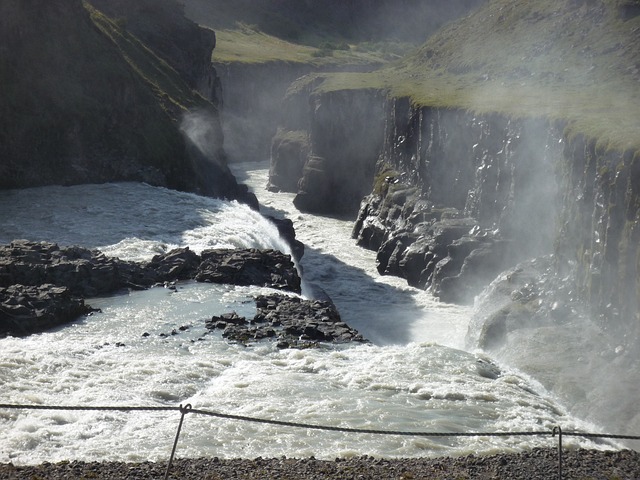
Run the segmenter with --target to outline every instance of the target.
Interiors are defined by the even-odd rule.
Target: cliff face
[[[609,150],[582,136],[567,136],[565,125],[542,119],[516,119],[495,114],[475,115],[467,111],[413,106],[405,98],[389,98],[381,104],[383,125],[379,156],[365,168],[375,168],[371,192],[363,201],[353,231],[359,245],[376,250],[379,273],[401,276],[416,287],[428,289],[445,302],[475,303],[467,339],[469,349],[481,348],[495,357],[529,373],[564,400],[573,412],[617,432],[633,433],[640,425],[640,418],[633,402],[639,392],[640,324],[640,158],[639,152]],[[310,144],[315,152],[357,143],[354,116],[367,118],[365,105],[374,105],[376,96],[361,92],[318,93],[311,97],[311,105],[340,103],[353,117],[336,109],[330,129],[319,127],[329,123],[320,115],[310,115]],[[344,156],[330,171],[348,171],[349,156]],[[358,98],[359,110],[349,106]]]
[[[195,23],[185,17],[184,5],[172,0],[90,0],[91,4],[110,17],[114,19],[176,70],[189,86],[216,105],[220,99],[220,81],[211,63],[211,56],[216,44],[215,31],[198,27]]]
[[[574,277],[577,294],[591,305],[593,315],[611,328],[631,336],[637,336],[640,331],[640,224],[640,152],[629,151],[621,152],[608,150],[598,146],[596,141],[582,136],[576,136],[565,143],[564,153],[559,171],[563,194],[560,219],[560,228],[556,241],[556,254],[560,264]],[[635,328],[630,331],[629,327],[635,319]]]
[[[373,192],[363,203],[354,231],[360,245],[378,250],[378,268],[381,273],[399,275],[418,287],[430,288],[445,301],[471,301],[497,274],[523,260],[554,254],[554,274],[562,277],[569,276],[575,284],[574,296],[589,304],[591,314],[613,325],[620,319],[637,319],[640,309],[638,304],[640,245],[639,219],[640,153],[599,149],[596,142],[580,136],[567,138],[561,125],[538,119],[510,119],[497,115],[475,116],[464,111],[411,107],[405,99],[390,99],[388,105],[383,150],[377,162]]]
[[[353,232],[360,245],[378,251],[378,271],[404,277],[414,286],[429,288],[443,300],[461,303],[472,302],[475,295],[501,271],[519,260],[550,251],[555,227],[556,182],[553,167],[561,153],[557,131],[545,122],[534,120],[510,120],[496,115],[477,117],[462,111],[412,107],[406,99],[392,99],[388,102],[384,148],[377,164],[374,191],[363,204]]]
[[[177,72],[131,33],[106,16],[79,0],[63,0],[24,2],[0,0],[0,72],[3,89],[0,102],[0,188],[17,188],[53,184],[97,183],[111,181],[141,181],[177,189],[235,198],[246,193],[236,182],[226,166],[222,148],[222,137],[215,106],[196,93]],[[209,111],[211,137],[219,146],[213,158],[202,152],[194,141],[180,131],[179,122],[188,110]]]

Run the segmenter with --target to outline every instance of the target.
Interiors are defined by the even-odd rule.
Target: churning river
[[[280,350],[270,342],[247,347],[228,343],[218,334],[205,335],[204,318],[232,311],[252,317],[255,306],[252,299],[261,289],[190,283],[179,284],[176,291],[159,287],[86,301],[101,311],[69,325],[27,338],[0,338],[0,403],[96,406],[176,406],[187,403],[198,409],[269,419],[344,427],[427,432],[490,432],[550,430],[559,423],[564,430],[594,428],[571,416],[538,382],[502,364],[502,375],[492,380],[480,375],[475,367],[479,352],[464,351],[470,310],[438,302],[428,293],[408,287],[403,280],[376,274],[374,253],[357,248],[351,238],[351,221],[301,214],[292,205],[292,195],[265,192],[268,164],[236,164],[234,173],[257,193],[265,213],[291,218],[307,252],[301,262],[305,293],[325,289],[346,321],[373,342],[369,345],[324,346],[306,350]],[[0,192],[0,242],[21,238],[96,248],[123,259],[144,260],[178,246],[188,246],[195,251],[217,247],[246,247],[288,249],[272,224],[244,205],[134,183],[52,187]],[[187,415],[176,454],[181,457],[302,457],[331,458],[358,455],[406,457],[513,451],[535,446],[554,446],[552,437],[441,437],[381,436],[298,429]],[[129,412],[0,410],[0,462],[27,464],[65,460],[166,460],[170,453],[179,418],[178,412]],[[586,441],[570,438],[574,445],[594,446]]]

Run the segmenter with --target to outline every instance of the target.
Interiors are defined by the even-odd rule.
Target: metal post
[[[552,436],[558,435],[558,479],[561,480],[563,479],[563,459],[562,436],[562,430],[560,426],[557,426],[553,428]]]
[[[172,450],[165,474],[164,480],[168,480],[170,471],[174,457],[183,422],[185,415],[193,408],[189,403],[185,406],[180,405],[181,416],[175,438]]]

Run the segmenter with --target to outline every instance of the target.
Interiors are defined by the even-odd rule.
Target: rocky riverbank
[[[169,479],[206,479],[210,480],[249,479],[318,479],[356,479],[369,480],[392,479],[461,479],[547,480],[558,477],[559,464],[557,449],[535,449],[531,451],[514,454],[501,454],[489,456],[468,456],[456,458],[447,457],[430,459],[385,459],[366,456],[330,461],[313,459],[234,459],[185,459],[174,461],[171,468]],[[16,467],[10,464],[0,464],[0,479],[30,479],[53,480],[72,478],[129,479],[152,479],[163,478],[167,466],[165,462],[154,463],[148,462],[135,464],[116,462],[73,462]],[[640,478],[640,453],[631,451],[606,452],[589,450],[571,450],[563,453],[563,476],[564,480],[577,479],[612,479],[627,480]]]
[[[200,282],[266,287],[296,294],[301,292],[301,280],[290,256],[273,250],[240,249],[236,250],[220,249],[205,250],[199,255],[187,248],[175,249],[165,254],[157,255],[148,262],[131,262],[109,257],[100,252],[75,246],[61,247],[54,243],[17,240],[7,245],[0,245],[0,337],[8,335],[23,336],[68,323],[92,311],[92,307],[84,302],[87,298],[128,289],[146,289],[158,284],[175,290],[175,281],[194,280]],[[246,344],[261,340],[277,341],[280,348],[313,346],[319,342],[334,342],[365,341],[358,333],[341,321],[339,313],[330,302],[303,300],[298,297],[285,294],[257,297],[257,315],[252,319],[241,318],[233,312],[205,320],[208,330],[220,329],[227,340]]]

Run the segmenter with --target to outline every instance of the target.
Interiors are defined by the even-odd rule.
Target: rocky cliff
[[[337,206],[345,192],[356,193],[349,185],[354,176],[350,145],[374,146],[358,169],[371,172],[370,194],[364,198],[354,226],[354,237],[361,246],[376,250],[379,273],[404,277],[412,286],[430,290],[444,302],[476,304],[468,335],[468,348],[480,348],[532,374],[577,413],[617,431],[631,432],[640,425],[640,420],[631,404],[636,387],[640,333],[640,201],[639,152],[610,149],[585,135],[573,135],[563,122],[537,118],[519,118],[496,114],[476,114],[460,109],[415,106],[407,98],[390,98],[365,90],[323,92],[313,88],[307,117],[310,152],[321,152],[334,161],[327,170],[338,187],[330,183],[327,175],[309,174],[318,163],[310,153],[299,180],[300,187],[315,181],[324,206]],[[366,132],[357,125],[375,126],[381,117],[380,125]],[[612,409],[610,394],[620,400]],[[558,363],[547,361],[558,355]],[[369,136],[376,130],[382,137]],[[305,125],[299,118],[294,123]]]
[[[378,272],[404,277],[414,286],[431,289],[442,300],[459,303],[469,303],[500,272],[517,261],[551,251],[555,226],[557,188],[554,167],[561,154],[558,130],[552,125],[536,119],[519,120],[493,115],[475,116],[459,110],[411,106],[407,99],[389,99],[383,149],[377,163],[374,191],[363,203],[354,231],[360,245],[377,251]]]
[[[181,76],[174,49],[155,45],[150,35],[148,47],[126,27],[126,16],[115,20],[79,0],[17,2],[2,0],[0,4],[0,72],[3,89],[0,99],[0,188],[15,188],[53,184],[69,184],[132,180],[179,189],[235,198],[245,196],[247,191],[238,186],[226,165],[222,149],[222,138],[216,106],[194,91],[197,82],[194,70]],[[207,112],[209,136],[218,146],[213,155],[202,151],[197,142],[179,129],[184,114],[194,110]],[[208,62],[213,40],[201,34],[201,47]],[[171,30],[159,30],[156,37],[169,36],[174,37]],[[155,12],[148,1],[128,2],[139,6],[145,4]],[[173,58],[176,69],[169,64]]]
[[[474,114],[463,110],[414,106],[407,98],[387,98],[383,92],[368,89],[321,92],[310,82],[283,106],[290,119],[283,123],[275,143],[284,153],[272,155],[271,181],[274,186],[296,184],[299,208],[336,214],[366,189],[370,192],[363,201],[353,231],[359,245],[376,251],[379,273],[401,276],[416,287],[430,289],[445,302],[470,303],[498,274],[522,261],[552,254],[554,275],[572,278],[574,297],[589,304],[592,314],[614,324],[616,318],[638,318],[639,260],[639,152],[610,149],[582,135],[569,134],[564,123],[540,118],[517,118],[496,114]]]

